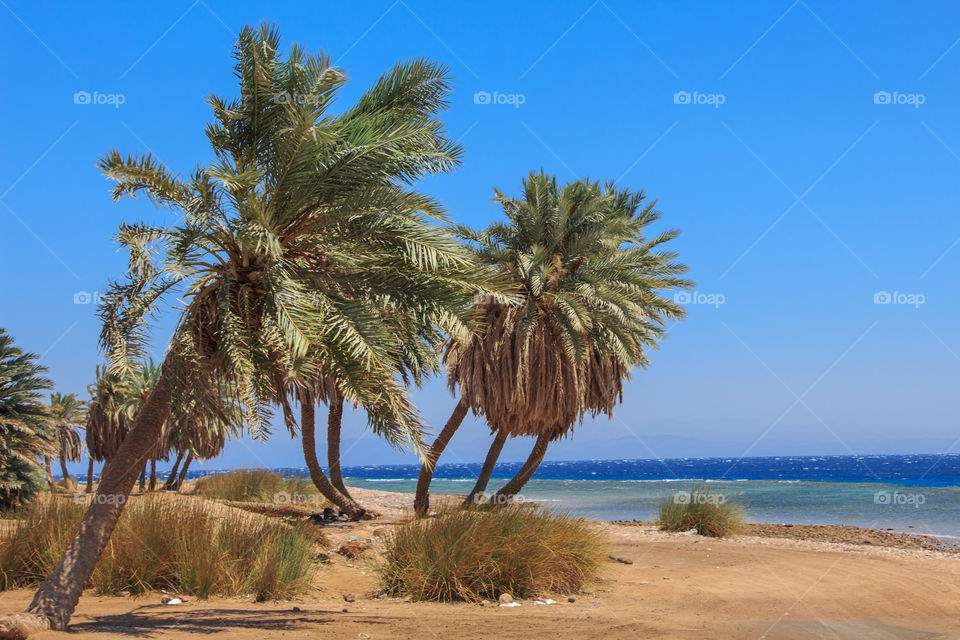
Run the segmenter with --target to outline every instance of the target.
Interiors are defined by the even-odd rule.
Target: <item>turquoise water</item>
[[[748,522],[851,525],[960,539],[960,486],[914,486],[902,484],[867,482],[828,482],[789,480],[719,480],[706,482],[708,494],[743,504]],[[654,520],[660,500],[692,487],[691,480],[622,480],[534,479],[522,491],[524,499],[562,508],[591,519],[616,520]],[[415,490],[416,480],[403,478],[349,478],[349,485],[373,489],[410,493]],[[433,481],[431,492],[441,494],[466,494],[473,486],[474,479],[439,478]],[[494,491],[506,481],[493,479],[488,490]]]

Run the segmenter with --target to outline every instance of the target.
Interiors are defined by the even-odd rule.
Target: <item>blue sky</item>
[[[0,99],[0,303],[3,325],[25,349],[40,353],[61,392],[85,392],[99,357],[93,304],[81,304],[124,268],[110,237],[120,220],[174,220],[143,202],[112,203],[95,159],[112,148],[135,153],[151,150],[178,171],[210,158],[203,134],[207,94],[233,95],[231,44],[244,23],[276,22],[289,42],[327,51],[352,78],[340,97],[344,106],[398,59],[423,56],[448,63],[457,79],[446,123],[468,151],[462,168],[421,185],[445,203],[456,220],[482,226],[499,215],[490,200],[493,186],[516,193],[523,175],[540,167],[563,178],[613,179],[659,200],[663,227],[684,229],[675,244],[698,284],[686,320],[674,327],[647,371],[637,372],[614,419],[587,423],[547,455],[556,459],[711,455],[955,451],[960,407],[955,400],[960,370],[957,276],[960,265],[960,127],[955,113],[960,97],[960,11],[954,3],[778,1],[748,3],[656,2],[429,3],[410,0],[361,3],[221,3],[204,0],[162,3],[54,3],[1,1],[0,70],[5,88]],[[299,466],[299,445],[279,431],[268,444],[237,442],[213,466]],[[380,463],[400,459],[364,431],[362,415],[347,417],[344,464]],[[482,460],[489,438],[482,424],[468,423],[450,445],[450,461]],[[442,424],[455,402],[438,381],[415,394],[432,425]],[[503,459],[522,459],[531,443],[511,442]],[[158,350],[170,330],[167,318],[157,332]]]

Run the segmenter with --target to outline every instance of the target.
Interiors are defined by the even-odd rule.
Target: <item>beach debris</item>
[[[679,532],[678,535],[697,535],[698,531],[696,528],[693,528],[687,531]]]
[[[610,555],[609,559],[623,564],[632,565],[633,561],[627,558]]]
[[[485,606],[491,604],[492,604],[490,600],[484,599],[479,604],[479,606]]]
[[[536,597],[532,599],[534,605],[551,605],[556,604],[556,601],[552,599],[543,599]]]
[[[566,600],[570,603],[572,603],[576,602],[576,598],[575,596],[571,596]]]
[[[348,608],[344,607],[342,610],[342,613],[349,613],[349,612]]]
[[[121,591],[117,591],[112,594],[116,597],[120,597],[124,598],[129,597],[131,596],[131,592],[127,590],[119,590]]]
[[[521,606],[520,603],[514,602],[507,602],[509,603],[504,603],[499,605],[499,607],[506,607],[508,608],[513,607],[517,607]]]
[[[357,541],[345,542],[337,549],[337,553],[351,559],[359,558],[366,550],[370,548],[368,544]]]
[[[368,639],[371,637],[369,633],[361,632],[358,634],[358,638],[363,639]]]
[[[354,594],[348,592],[343,594],[342,595],[342,596],[345,602],[351,603],[355,602],[356,598]]]
[[[161,599],[161,603],[168,605],[178,605],[183,603],[183,599],[175,597],[173,598],[165,597]]]
[[[507,593],[502,593],[499,597],[499,603],[504,604],[513,603],[514,599],[511,594]]]

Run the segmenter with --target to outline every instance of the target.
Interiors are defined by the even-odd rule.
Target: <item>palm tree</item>
[[[86,411],[85,403],[79,400],[76,394],[69,394],[51,393],[49,405],[53,425],[56,431],[59,445],[59,460],[63,480],[71,477],[66,466],[67,461],[79,462],[82,457],[84,446],[79,431],[85,421]]]
[[[302,411],[301,430],[306,465],[314,482],[321,494],[354,519],[371,518],[378,514],[368,511],[351,496],[343,481],[340,462],[340,440],[344,395],[339,380],[332,376],[317,378],[303,376],[298,395]],[[438,372],[437,352],[443,341],[443,334],[431,322],[426,323],[408,308],[382,307],[379,323],[391,332],[394,346],[389,355],[406,386],[413,385],[420,387],[427,376]],[[324,476],[316,456],[315,445],[315,418],[312,407],[317,401],[328,405],[327,452],[329,479]],[[368,411],[369,425],[375,433],[389,438],[389,430],[375,414]]]
[[[12,337],[0,327],[0,511],[17,507],[28,502],[44,485],[44,470],[39,461],[43,457],[54,454],[57,449],[56,433],[52,427],[48,410],[41,401],[41,392],[52,388],[52,383],[44,376],[46,368],[36,363],[38,356],[32,353],[26,353],[16,346]]]
[[[167,228],[122,224],[117,239],[130,253],[128,280],[112,285],[99,312],[104,324],[100,339],[115,371],[125,371],[146,354],[149,322],[164,299],[176,296],[181,311],[158,379],[114,457],[105,466],[93,501],[57,568],[40,587],[22,620],[63,630],[118,519],[139,472],[159,438],[176,398],[188,395],[214,413],[223,411],[219,389],[229,388],[244,409],[244,420],[257,437],[267,437],[272,402],[280,405],[289,431],[297,426],[289,400],[296,363],[312,351],[315,355],[305,367],[335,375],[347,401],[362,405],[393,442],[421,449],[423,426],[394,365],[392,336],[377,324],[384,307],[411,308],[424,323],[441,323],[455,335],[468,333],[459,320],[467,271],[474,267],[453,237],[429,224],[443,215],[438,202],[408,187],[421,176],[447,171],[459,162],[461,147],[446,137],[436,116],[450,90],[446,68],[420,60],[395,66],[342,115],[330,114],[330,105],[346,78],[323,55],[311,56],[295,45],[283,59],[278,32],[266,26],[241,30],[235,49],[235,73],[240,85],[240,99],[208,98],[216,120],[205,130],[216,160],[182,179],[149,155],[125,157],[115,150],[100,161],[105,174],[117,182],[114,198],[143,194],[183,216],[179,226]]]
[[[432,468],[469,409],[484,416],[496,437],[483,474],[491,473],[505,437],[527,435],[538,438],[531,454],[516,477],[499,492],[500,497],[513,495],[533,474],[545,454],[548,443],[565,435],[587,415],[610,414],[622,395],[622,383],[633,367],[647,365],[646,349],[655,347],[665,332],[666,320],[682,318],[684,310],[659,292],[691,284],[679,277],[686,269],[672,252],[657,249],[679,233],[672,230],[648,239],[644,229],[660,217],[653,204],[643,204],[646,195],[580,179],[559,188],[555,178],[533,172],[523,182],[523,198],[511,198],[496,190],[496,198],[508,221],[495,223],[482,232],[459,226],[459,233],[481,262],[510,282],[512,291],[523,299],[519,305],[484,299],[475,305],[481,327],[468,342],[449,341],[444,354],[449,388],[462,394],[457,408],[431,448],[419,475],[415,507],[420,515],[427,513]],[[477,484],[485,486],[488,475]]]

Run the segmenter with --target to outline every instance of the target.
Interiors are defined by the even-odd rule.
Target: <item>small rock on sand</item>
[[[504,593],[499,596],[499,602],[502,604],[506,604],[514,602],[514,598],[508,593]]]
[[[355,602],[355,595],[351,593],[344,593],[342,596],[345,602],[351,603]]]

